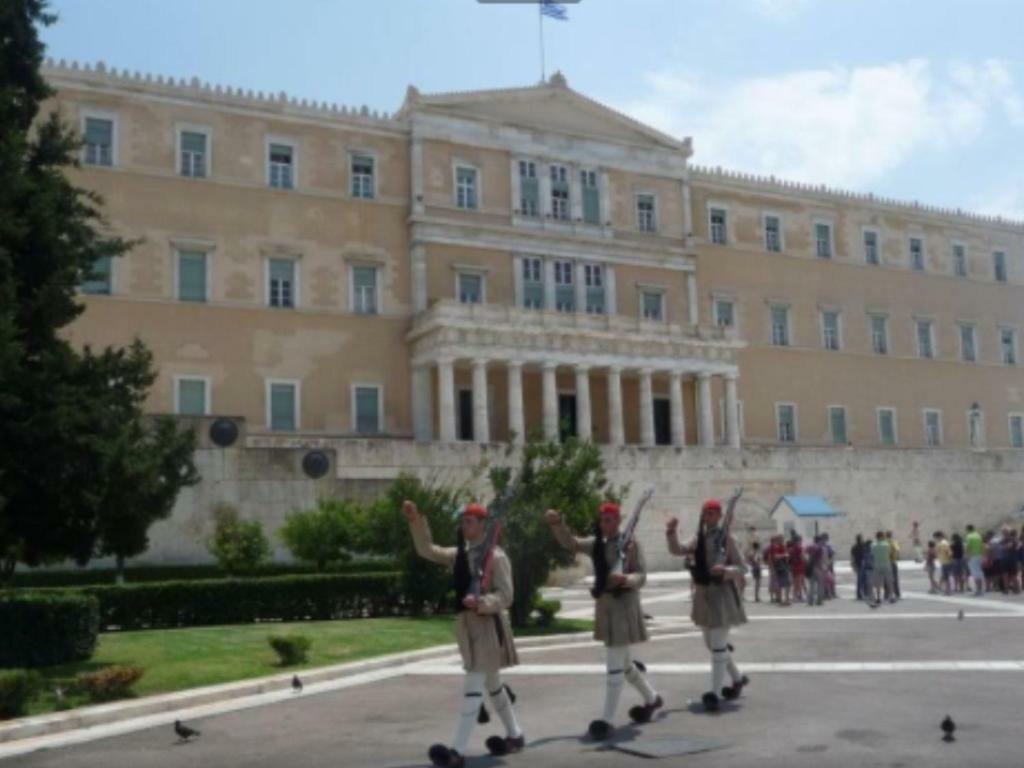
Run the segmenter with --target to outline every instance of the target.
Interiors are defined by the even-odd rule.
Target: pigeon
[[[944,733],[943,741],[947,742],[951,742],[955,740],[954,733],[956,727],[951,717],[947,714],[943,720],[940,727]]]
[[[959,610],[957,616],[958,620],[962,621],[963,620],[965,615],[963,609]]]
[[[179,720],[175,720],[174,725],[174,731],[181,741],[189,741],[191,738],[201,736],[200,732],[185,725]]]
[[[298,675],[293,675],[291,683],[292,688],[295,693],[301,693],[303,690],[303,684]]]

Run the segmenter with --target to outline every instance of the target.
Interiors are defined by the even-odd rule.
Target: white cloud
[[[784,20],[794,17],[810,4],[811,0],[750,0],[754,10],[760,15],[771,18]]]
[[[842,187],[862,187],[881,178],[920,152],[944,150],[969,145],[997,118],[1024,125],[1024,104],[1008,65],[995,59],[978,64],[954,63],[940,68],[921,58],[875,66],[805,70],[730,82],[692,72],[665,70],[648,74],[646,92],[633,102],[617,105],[625,112],[676,136],[693,135],[698,165],[723,165],[738,170]]]

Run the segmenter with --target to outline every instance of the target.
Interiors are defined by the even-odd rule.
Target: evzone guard
[[[516,718],[510,689],[501,682],[500,669],[519,664],[507,611],[514,596],[511,565],[507,555],[497,544],[497,524],[488,525],[488,510],[480,504],[467,504],[462,511],[457,547],[441,547],[433,544],[428,523],[412,501],[403,502],[402,513],[409,523],[416,551],[422,558],[453,569],[458,613],[455,627],[457,642],[465,671],[464,692],[460,713],[450,745],[433,744],[428,753],[433,766],[459,768],[465,765],[464,752],[478,714],[482,714],[483,695],[485,690],[506,730],[506,737],[492,736],[485,741],[488,750],[493,756],[522,751],[525,744],[524,734]]]
[[[601,718],[591,722],[588,729],[590,736],[598,740],[608,739],[612,732],[614,719],[624,682],[629,682],[643,697],[643,704],[632,707],[629,712],[631,719],[638,723],[648,722],[656,711],[663,706],[663,701],[647,679],[644,665],[632,658],[631,646],[648,639],[639,592],[646,580],[646,569],[642,549],[633,536],[642,506],[651,497],[648,491],[637,507],[624,532],[620,532],[620,506],[611,502],[601,503],[593,535],[585,538],[575,537],[556,510],[548,510],[544,515],[557,541],[569,551],[586,553],[592,558],[594,569],[595,625],[594,638],[605,643],[607,672],[604,707]]]
[[[669,551],[673,554],[692,557],[693,565],[691,572],[694,585],[691,620],[702,629],[705,643],[711,654],[711,689],[701,697],[704,708],[711,712],[719,710],[720,697],[730,700],[738,698],[742,690],[749,682],[748,677],[741,674],[731,655],[732,649],[728,642],[729,629],[747,622],[741,598],[745,566],[737,544],[730,532],[733,512],[742,490],[738,490],[729,500],[724,522],[721,503],[713,498],[703,503],[697,534],[684,545],[678,539],[678,518],[667,521],[666,531]],[[726,671],[731,679],[731,685],[724,686]]]

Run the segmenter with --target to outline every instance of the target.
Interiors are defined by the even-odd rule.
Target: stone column
[[[431,368],[425,364],[413,366],[412,375],[412,403],[414,438],[417,441],[430,441],[433,435],[431,400]]]
[[[523,296],[524,291],[523,282],[523,256],[514,253],[513,258],[514,281],[513,279],[514,291],[514,304],[516,308],[522,308],[524,303]]]
[[[412,191],[413,199],[412,210],[414,215],[423,214],[425,210],[423,167],[423,148],[422,139],[414,137],[411,143],[410,156]]]
[[[510,159],[510,176],[512,183],[512,209],[514,215],[521,215],[521,211],[520,206],[521,202],[521,180],[519,166],[519,159],[514,156]]]
[[[606,315],[613,316],[617,314],[617,292],[615,268],[609,263],[605,268],[605,283]]]
[[[487,382],[487,359],[474,359],[472,366],[473,430],[473,437],[475,442],[482,443],[490,442]]]
[[[576,306],[576,312],[580,314],[586,314],[587,306],[585,276],[585,264],[581,261],[576,261],[573,267],[574,287],[574,299]]]
[[[641,444],[645,446],[654,446],[655,440],[652,381],[652,369],[641,369],[640,374],[640,412]]]
[[[728,446],[736,449],[740,448],[741,441],[737,394],[738,373],[728,373],[725,378],[725,426]]]
[[[542,266],[544,278],[544,310],[551,312],[556,311],[555,267],[555,259],[548,258],[543,261]]]
[[[691,325],[699,325],[699,315],[698,292],[697,281],[695,272],[691,271],[686,273],[687,303],[688,301],[688,320]]]
[[[624,446],[624,432],[621,381],[621,367],[613,366],[609,368],[607,378],[609,413],[609,441],[612,446]]]
[[[674,370],[670,375],[670,400],[672,445],[680,448],[685,445],[685,419],[683,407],[682,373]]]
[[[456,422],[453,361],[449,359],[438,360],[439,428],[441,442],[454,442],[456,438]]]
[[[556,363],[548,361],[543,364],[542,369],[543,417],[543,435],[546,440],[558,440],[558,406],[556,380]]]
[[[518,361],[509,361],[507,370],[508,380],[508,423],[511,439],[516,444],[522,444],[525,440],[525,426],[523,405],[522,376],[522,363]]]
[[[693,226],[689,173],[688,170],[682,182],[683,213],[684,243],[685,247],[689,248],[692,244]]]
[[[549,164],[538,160],[537,164],[539,201],[539,212],[542,220],[550,219],[552,211],[551,200],[551,194],[552,188]]]
[[[425,252],[425,246],[421,243],[414,243],[410,250],[412,275],[413,309],[417,313],[426,310],[428,294],[427,287],[427,268]]]
[[[707,447],[715,444],[711,388],[711,373],[702,372],[697,374],[698,386],[698,407],[699,417],[698,424],[700,445]]]
[[[577,429],[577,435],[580,440],[592,440],[592,422],[589,377],[589,367],[585,365],[578,365],[575,370],[576,411]]]

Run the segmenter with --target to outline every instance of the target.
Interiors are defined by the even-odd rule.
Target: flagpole
[[[546,82],[545,56],[543,30],[543,0],[538,2],[539,22],[539,35],[540,47],[541,67],[542,73],[541,82]]]

